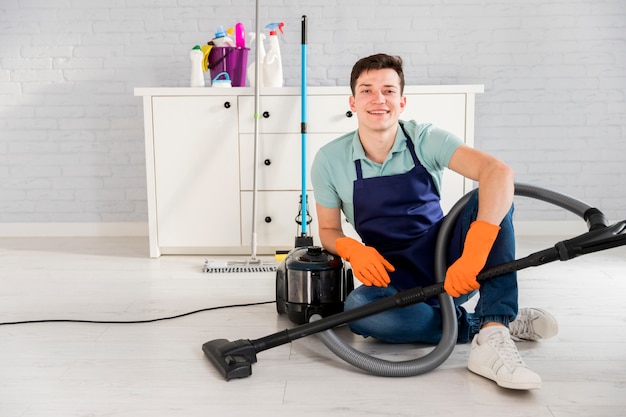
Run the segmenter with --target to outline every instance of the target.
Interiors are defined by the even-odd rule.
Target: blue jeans
[[[370,336],[391,343],[419,343],[438,344],[442,335],[442,324],[440,308],[436,303],[421,303],[389,310],[349,323],[350,330],[365,337]],[[488,322],[498,322],[507,325],[516,318],[518,307],[518,292],[516,271],[482,282],[479,290],[454,299],[458,323],[458,342],[463,343],[470,341],[473,335],[478,332],[482,324]],[[498,265],[515,260],[515,240],[512,220],[513,206],[500,224],[501,229],[489,255],[486,267]],[[478,210],[478,192],[474,192],[458,219],[450,241],[447,261],[449,265],[461,256],[464,240],[470,225],[476,218]],[[362,285],[358,287],[350,293],[345,302],[346,311],[394,294],[399,291],[391,285],[387,288]],[[479,292],[479,297],[474,313],[469,313],[462,305]]]

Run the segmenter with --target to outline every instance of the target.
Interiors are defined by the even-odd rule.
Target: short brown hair
[[[400,93],[403,94],[405,83],[403,71],[403,62],[401,57],[379,53],[374,55],[359,59],[355,64],[352,69],[350,81],[351,92],[354,97],[356,84],[357,80],[361,74],[370,70],[389,69],[395,70],[400,79]]]

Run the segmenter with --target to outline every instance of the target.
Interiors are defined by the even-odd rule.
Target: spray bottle
[[[270,29],[269,36],[269,49],[263,61],[263,71],[264,87],[283,87],[283,73],[281,55],[278,39],[277,30],[284,34],[283,27],[285,23],[282,22],[278,23],[270,23],[265,28]]]
[[[263,77],[263,64],[266,53],[264,45],[265,35],[261,33],[259,38],[261,39],[259,49],[255,59],[258,59],[259,63],[259,73],[260,87],[264,87],[265,85]],[[255,85],[255,73],[256,65],[254,61],[247,67],[247,73],[248,85],[252,87]],[[250,39],[249,44],[251,45],[255,45],[256,35],[255,31],[248,34]]]

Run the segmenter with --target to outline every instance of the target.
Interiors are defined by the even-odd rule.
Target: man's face
[[[396,129],[399,118],[406,104],[406,98],[400,94],[400,79],[397,73],[392,69],[381,69],[379,70],[372,70],[362,73],[358,78],[355,87],[354,96],[350,96],[350,102],[351,110],[357,114],[359,122],[359,129],[366,128],[373,131],[382,131],[392,128]]]

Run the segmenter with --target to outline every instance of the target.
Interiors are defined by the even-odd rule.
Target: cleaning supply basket
[[[213,79],[225,71],[229,76],[233,87],[240,87],[245,86],[246,80],[247,62],[248,52],[251,48],[226,46],[224,47],[214,46],[211,50],[208,57],[208,66],[211,75],[211,79]]]

